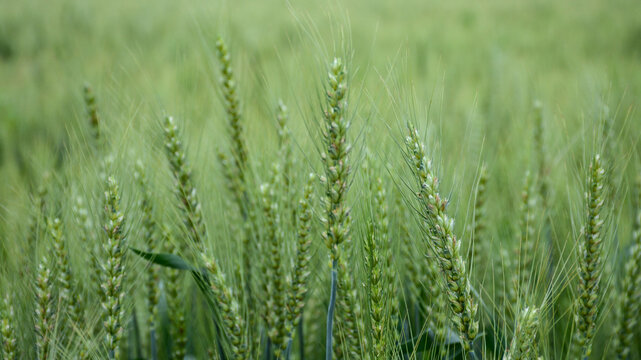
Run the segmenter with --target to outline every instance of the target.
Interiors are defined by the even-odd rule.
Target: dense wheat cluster
[[[345,3],[285,2],[210,4],[115,0],[115,5],[91,1],[52,0],[47,6],[28,1],[0,6],[0,208],[0,360],[45,359],[387,360],[468,359],[641,359],[641,123],[636,109],[641,91],[641,43],[637,3],[619,0],[613,5],[588,0],[580,10],[560,2],[491,0],[484,7],[466,2],[350,1]]]

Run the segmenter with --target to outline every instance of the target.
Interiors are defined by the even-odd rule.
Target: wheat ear
[[[615,350],[616,356],[620,359],[627,359],[630,355],[630,349],[633,344],[634,335],[639,311],[641,307],[641,176],[637,180],[637,203],[636,216],[629,257],[624,268],[625,273],[622,282],[622,287],[618,305],[618,312],[615,342]]]
[[[478,270],[480,264],[483,265],[485,261],[490,254],[488,239],[485,238],[486,218],[485,201],[486,203],[486,191],[488,176],[486,164],[482,164],[480,168],[479,176],[477,181],[474,206],[473,223],[473,228],[471,236],[472,252],[472,260],[469,269],[471,269],[472,265]],[[485,269],[480,270],[484,271]]]
[[[539,324],[539,313],[537,308],[526,307],[520,314],[514,335],[510,347],[502,359],[507,360],[519,360],[538,359],[538,353],[536,339],[537,331]]]
[[[154,219],[152,197],[151,191],[144,167],[141,161],[137,161],[134,176],[138,185],[141,195],[139,207],[142,212],[142,235],[146,250],[150,253],[154,253],[156,249],[156,223]],[[158,315],[158,303],[160,293],[158,285],[159,279],[159,268],[150,264],[146,270],[147,275],[145,283],[146,299],[148,310],[148,314],[147,323],[149,330],[151,352],[155,354],[156,348],[156,323]]]
[[[371,329],[372,342],[372,347],[371,351],[374,359],[385,359],[387,344],[386,345],[387,336],[386,331],[388,319],[387,320],[388,305],[383,282],[384,280],[382,257],[379,250],[380,246],[380,240],[374,223],[370,223],[364,244],[365,256],[365,265],[367,269],[368,281],[367,290],[369,301],[369,310]]]
[[[247,359],[249,354],[245,333],[245,323],[240,311],[239,304],[231,292],[230,287],[227,285],[225,277],[214,260],[203,253],[203,261],[206,269],[208,270],[211,287],[221,318],[223,322],[225,331],[228,337],[232,353],[234,359],[239,360]]]
[[[286,303],[286,286],[283,267],[282,250],[283,237],[280,216],[274,188],[280,178],[279,170],[278,166],[274,166],[270,182],[261,185],[260,189],[262,200],[262,207],[266,223],[267,263],[266,286],[267,294],[267,313],[265,318],[268,328],[268,335],[274,346],[274,353],[277,359],[280,358],[281,352],[286,346],[287,331],[285,322],[287,314]]]
[[[55,273],[59,288],[59,295],[62,306],[70,317],[73,326],[80,326],[84,318],[84,313],[81,302],[81,297],[79,293],[77,284],[74,280],[62,230],[62,224],[59,218],[48,221],[48,230],[53,242],[55,261]]]
[[[575,308],[575,326],[574,349],[579,357],[583,359],[590,356],[592,348],[592,343],[595,332],[598,313],[599,285],[602,270],[601,261],[602,243],[603,239],[602,230],[604,222],[602,212],[604,201],[604,182],[605,172],[599,155],[595,155],[590,165],[588,182],[587,203],[587,211],[583,235],[578,247],[578,255],[579,259],[578,270],[579,279],[578,292]]]
[[[9,360],[14,360],[18,359],[16,327],[16,315],[8,292],[0,305],[0,334],[2,341],[2,347],[0,350],[0,354],[2,355],[2,359]]]
[[[38,270],[36,275],[35,288],[36,301],[35,318],[36,349],[37,355],[37,359],[42,360],[47,359],[52,346],[52,336],[55,320],[55,311],[53,302],[52,285],[52,274],[50,264],[44,256],[38,265]]]
[[[183,145],[178,136],[178,127],[173,118],[166,115],[164,122],[165,146],[166,153],[175,182],[177,196],[178,196],[184,216],[184,223],[190,237],[197,247],[202,249],[204,238],[206,235],[206,231],[203,219],[201,205],[199,201],[196,189],[193,183],[192,172],[186,157]]]
[[[172,341],[171,348],[171,354],[174,359],[182,359],[186,356],[187,338],[187,328],[185,314],[185,309],[181,289],[184,282],[184,276],[181,270],[167,268],[166,273],[166,288],[165,292],[169,311],[170,333]],[[171,233],[163,227],[162,231],[163,245],[164,251],[168,253],[176,253],[176,249],[174,243]]]
[[[299,201],[298,210],[296,254],[293,270],[293,274],[290,286],[290,290],[287,300],[287,310],[288,330],[290,342],[293,337],[294,330],[300,321],[305,303],[305,299],[308,289],[308,280],[311,273],[309,267],[311,256],[310,250],[312,238],[311,236],[312,226],[312,212],[314,196],[314,189],[313,184],[315,180],[314,174],[310,174],[307,183],[304,188],[303,195]]]
[[[516,256],[517,262],[511,262],[512,268],[512,288],[509,293],[510,304],[512,313],[516,317],[517,302],[524,299],[527,294],[527,290],[531,285],[532,272],[534,271],[533,265],[535,258],[536,242],[535,237],[536,233],[535,224],[536,218],[537,200],[533,181],[529,171],[527,171],[524,178],[524,184],[521,193],[520,212],[520,216],[518,232],[518,244]]]
[[[452,319],[463,342],[463,347],[466,352],[472,351],[472,344],[478,332],[478,323],[476,319],[477,306],[473,298],[470,284],[466,270],[465,263],[460,251],[460,243],[453,232],[454,221],[445,213],[447,202],[438,192],[438,181],[432,170],[431,161],[427,160],[423,144],[419,141],[418,132],[413,126],[409,125],[409,135],[406,140],[408,161],[418,181],[418,190],[416,195],[422,207],[422,214],[428,223],[427,235],[445,281],[445,285],[449,306],[454,315]]]
[[[91,87],[88,83],[85,83],[83,89],[85,106],[90,127],[91,128],[92,136],[96,146],[99,146],[102,138],[101,134],[100,125],[100,120],[98,112],[98,108],[95,96]]]
[[[240,102],[238,97],[234,73],[231,64],[231,56],[223,39],[219,37],[216,42],[216,47],[218,58],[220,65],[221,76],[220,80],[225,109],[227,115],[231,138],[232,138],[232,152],[236,169],[236,174],[239,178],[242,184],[245,182],[245,172],[247,165],[247,150],[243,138],[243,126],[241,116]]]
[[[106,334],[106,345],[110,359],[120,359],[120,343],[124,330],[123,325],[124,309],[123,302],[125,294],[123,286],[125,271],[124,259],[126,248],[126,241],[124,229],[124,216],[120,209],[120,195],[118,185],[115,179],[110,176],[107,181],[107,189],[105,193],[105,207],[106,221],[104,228],[107,237],[103,243],[103,250],[106,255],[105,264],[103,268],[105,282],[102,287],[104,293],[102,307],[104,315],[104,326]]]
[[[322,221],[325,227],[322,236],[329,251],[332,263],[331,274],[330,301],[328,309],[326,343],[326,359],[331,360],[333,351],[332,338],[334,311],[338,288],[339,254],[339,245],[348,239],[350,235],[350,211],[345,201],[349,180],[350,169],[348,158],[351,148],[347,140],[347,131],[350,125],[347,115],[347,76],[343,61],[335,57],[328,73],[328,86],[326,96],[326,107],[323,114],[324,124],[322,131],[324,139],[324,149],[321,155],[325,170],[325,175],[320,179],[326,186],[325,201],[326,213]]]

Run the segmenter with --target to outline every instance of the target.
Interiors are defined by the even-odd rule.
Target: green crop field
[[[0,360],[29,359],[236,359],[240,360],[381,359],[641,359],[641,124],[638,107],[641,96],[641,2],[629,0],[598,1],[506,0],[469,1],[367,0],[332,1],[0,0]]]

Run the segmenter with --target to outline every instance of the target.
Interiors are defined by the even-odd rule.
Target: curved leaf
[[[130,250],[139,256],[155,264],[162,266],[180,270],[189,270],[194,271],[196,269],[180,257],[174,254],[164,253],[151,253],[140,250],[130,247]]]

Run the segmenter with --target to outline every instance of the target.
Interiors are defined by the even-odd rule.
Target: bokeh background
[[[94,86],[107,121],[142,122],[165,110],[187,119],[197,129],[204,123],[223,123],[216,97],[216,64],[212,58],[215,35],[222,34],[231,43],[248,113],[264,114],[272,109],[274,100],[281,97],[293,107],[317,96],[317,88],[308,87],[323,76],[324,55],[334,56],[333,50],[348,42],[353,55],[354,82],[364,89],[362,98],[378,100],[388,97],[386,87],[411,90],[422,105],[432,101],[432,115],[461,126],[448,126],[444,131],[461,131],[473,116],[487,123],[500,123],[486,141],[510,142],[500,137],[527,116],[532,99],[541,99],[554,123],[565,124],[555,135],[557,143],[567,141],[580,118],[597,116],[603,103],[612,111],[625,115],[639,95],[641,55],[641,3],[629,0],[568,2],[564,1],[357,1],[148,1],[2,0],[0,15],[0,161],[3,180],[32,183],[35,169],[43,162],[56,165],[84,111],[81,100],[82,85],[86,80]],[[259,133],[273,122],[263,116],[248,116],[248,131]],[[361,108],[371,107],[370,101],[361,101]]]

